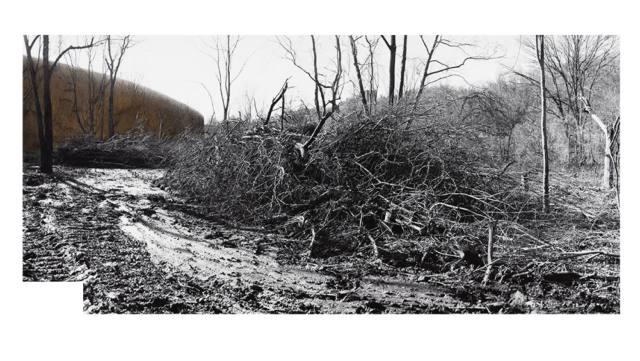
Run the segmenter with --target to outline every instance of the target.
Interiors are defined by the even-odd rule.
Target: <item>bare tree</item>
[[[513,86],[501,81],[491,84],[488,88],[477,91],[471,90],[461,97],[462,102],[459,107],[459,118],[461,122],[472,129],[475,134],[482,134],[495,139],[495,145],[501,161],[511,161],[511,147],[514,131],[517,125],[525,121],[528,110],[529,104],[523,103]]]
[[[288,88],[288,83],[289,77],[284,83],[281,89],[273,99],[269,109],[266,117],[263,123],[264,126],[267,126],[270,120],[273,111],[278,102],[281,102],[282,109],[281,122],[281,131],[283,128],[283,124],[282,124],[284,116],[284,97],[286,92]]]
[[[396,36],[391,34],[390,43],[383,35],[381,37],[387,46],[389,50],[390,54],[389,73],[389,94],[388,99],[391,106],[394,104],[395,88],[395,66],[397,45],[396,44]]]
[[[205,90],[207,93],[209,97],[212,108],[212,114],[209,120],[209,125],[212,125],[216,115],[214,103],[213,98],[209,90],[203,83],[199,83]]]
[[[301,159],[306,159],[310,147],[314,142],[326,122],[338,109],[337,101],[339,100],[341,88],[342,86],[340,82],[342,74],[341,52],[341,48],[339,36],[335,36],[336,61],[335,62],[336,68],[333,78],[330,83],[322,80],[318,71],[318,61],[315,36],[311,36],[313,61],[313,73],[311,73],[300,65],[295,50],[291,41],[288,37],[277,38],[279,43],[285,51],[287,57],[294,65],[305,73],[314,83],[314,97],[318,122],[315,128],[307,141],[303,143],[297,143],[295,147]]]
[[[92,37],[89,44],[82,46],[70,46],[60,52],[56,59],[51,63],[49,60],[49,46],[50,44],[48,35],[42,35],[42,66],[43,103],[41,106],[38,94],[37,64],[33,60],[32,52],[34,45],[41,35],[35,36],[31,41],[26,34],[24,40],[27,56],[27,66],[36,109],[36,117],[40,144],[41,160],[41,164],[40,168],[41,172],[49,174],[53,173],[53,110],[51,96],[51,82],[52,76],[60,59],[70,50],[85,49],[95,45]]]
[[[109,71],[109,87],[110,87],[108,103],[108,129],[110,138],[114,136],[115,132],[115,122],[113,109],[114,105],[114,91],[118,73],[124,54],[133,44],[129,35],[124,36],[119,42],[118,49],[113,53],[112,48],[112,44],[118,40],[113,39],[111,35],[106,35],[107,53],[105,57],[105,62]]]
[[[602,185],[605,190],[611,189],[611,183],[612,173],[611,164],[613,159],[612,154],[612,148],[616,134],[619,130],[619,115],[613,125],[613,127],[609,126],[594,112],[588,99],[581,95],[579,99],[583,104],[585,110],[598,125],[604,134],[605,140],[605,145],[603,167],[603,180]],[[617,167],[614,167],[615,169],[617,174]]]
[[[97,76],[94,70],[94,65],[97,53],[95,47],[86,48],[88,65],[87,64],[86,82],[81,82],[79,78],[81,73],[78,57],[78,52],[68,52],[65,56],[69,65],[69,76],[71,88],[70,90],[74,98],[70,100],[64,99],[70,102],[80,131],[84,134],[96,135],[96,127],[99,126],[97,119],[99,112],[104,110],[101,102],[104,98],[107,83],[105,73]],[[85,37],[84,41],[87,45],[89,37]],[[82,85],[86,85],[86,89]],[[104,121],[102,117],[99,118]]]
[[[95,47],[85,48],[88,62],[86,76],[86,92],[80,89],[82,83],[79,78],[81,74],[78,57],[78,52],[68,52],[65,56],[69,65],[70,84],[73,97],[71,101],[73,112],[80,130],[83,134],[94,135],[97,133],[96,128],[100,126],[98,119],[104,124],[104,99],[107,83],[105,72],[95,73],[94,66],[97,54]],[[84,37],[84,43],[87,44],[90,37]]]
[[[547,107],[545,81],[545,39],[544,35],[536,35],[536,51],[540,68],[540,83],[541,105],[541,135],[542,149],[543,171],[543,208],[544,212],[549,212],[550,205],[549,202],[549,163],[548,156],[547,133],[546,127],[547,115]]]
[[[159,125],[157,138],[161,140],[163,139],[167,130],[166,130],[163,131],[164,120],[165,121],[167,114],[165,111],[164,115],[161,108],[158,108],[158,113]]]
[[[93,66],[97,53],[96,49],[93,47],[86,48],[89,61],[87,76],[87,91],[88,111],[87,115],[91,134],[95,134],[95,127],[98,123],[96,117],[98,112],[102,106],[101,100],[103,100],[107,84],[106,79],[106,75],[102,72],[96,74],[94,71]],[[95,78],[99,76],[99,81]],[[97,84],[97,90],[95,88]]]
[[[373,114],[374,109],[377,102],[377,91],[378,87],[376,70],[375,55],[377,47],[379,41],[379,37],[375,37],[371,40],[365,35],[365,41],[367,42],[368,50],[368,54],[367,59],[363,60],[365,64],[368,64],[369,76],[368,88],[364,93],[368,95],[367,98],[367,103],[369,107],[369,114]]]
[[[401,62],[401,69],[400,80],[399,89],[398,100],[402,99],[403,97],[404,90],[405,70],[406,66],[407,50],[407,40],[408,36],[404,34],[403,41],[403,52]]]
[[[212,59],[216,65],[216,78],[219,86],[219,90],[223,108],[223,121],[227,121],[229,117],[230,101],[231,97],[232,85],[240,75],[249,59],[246,59],[238,72],[234,74],[232,67],[235,53],[239,44],[242,39],[240,36],[234,36],[228,35],[221,39],[219,36],[212,36],[212,45],[203,40],[205,45],[211,50],[211,53],[203,52]]]
[[[427,57],[424,64],[424,68],[418,89],[414,100],[412,112],[415,112],[420,103],[420,100],[427,86],[446,78],[458,75],[451,72],[462,67],[469,61],[476,60],[486,60],[493,59],[495,54],[485,55],[470,55],[468,50],[475,47],[474,44],[458,42],[443,38],[443,35],[435,35],[434,39],[430,47],[423,36],[419,35],[427,53]],[[463,60],[457,63],[449,64],[435,58],[436,50],[443,46],[459,50],[464,56]],[[406,124],[406,129],[410,128],[414,118],[411,116]],[[429,81],[427,80],[435,75],[440,75],[434,79]]]
[[[469,61],[476,60],[486,60],[493,59],[495,54],[487,55],[469,55],[467,50],[474,47],[474,44],[456,42],[445,38],[441,35],[436,35],[430,47],[425,40],[424,36],[420,35],[420,38],[427,52],[427,58],[424,65],[424,69],[418,90],[415,100],[414,109],[415,110],[422,96],[427,85],[432,84],[445,78],[458,75],[449,73],[463,66]],[[462,61],[454,64],[448,64],[436,59],[435,56],[436,50],[442,46],[457,49],[465,55]],[[443,75],[433,80],[427,82],[428,78],[439,74]]]
[[[77,54],[76,52],[72,53],[67,53],[68,59],[70,76],[71,84],[71,90],[73,95],[72,104],[73,113],[75,113],[76,121],[81,130],[83,134],[93,133],[93,128],[92,130],[91,124],[87,124],[81,115],[81,113],[78,96],[78,77],[79,69]]]
[[[284,131],[285,110],[285,95],[283,94],[281,102],[281,111],[280,122],[281,126],[280,130],[283,131]]]
[[[591,100],[598,82],[602,81],[608,70],[615,67],[619,58],[618,43],[618,38],[614,36],[567,35],[547,37],[545,41],[545,65],[547,69],[546,75],[552,83],[547,82],[546,89],[547,96],[555,106],[551,113],[565,121],[570,153],[570,161],[576,163],[582,163],[585,157],[584,140],[584,131],[585,119],[581,105],[580,96],[584,96],[587,100]],[[529,52],[537,54],[537,48],[530,38],[526,37],[521,40],[523,45]],[[526,79],[532,84],[539,86],[539,82],[528,75],[515,71],[516,74]]]
[[[367,99],[366,94],[363,83],[360,69],[360,65],[358,61],[357,47],[356,40],[353,36],[349,36],[352,51],[353,59],[358,81],[358,86],[360,94],[361,101],[363,105],[364,111],[365,109],[365,114],[370,115],[370,110],[367,104]]]

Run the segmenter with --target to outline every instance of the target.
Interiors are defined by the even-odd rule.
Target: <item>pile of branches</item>
[[[534,201],[524,196],[516,180],[503,176],[504,170],[487,168],[479,150],[469,148],[467,144],[455,145],[447,138],[436,124],[406,129],[406,116],[394,109],[373,118],[352,114],[337,120],[317,140],[307,159],[301,159],[293,146],[305,137],[299,134],[273,131],[247,136],[224,135],[174,144],[168,160],[165,181],[167,186],[193,202],[203,205],[213,212],[227,216],[245,224],[277,226],[310,236],[310,254],[325,255],[361,249],[363,245],[377,256],[389,251],[399,242],[423,238],[425,242],[411,243],[424,254],[426,241],[446,232],[458,232],[465,239],[477,238],[487,230],[479,229],[472,235],[466,225],[498,219],[512,219],[535,210]]]
[[[262,218],[261,214],[277,212],[278,204],[276,194],[282,191],[282,185],[292,182],[283,179],[287,174],[291,174],[290,170],[284,170],[281,166],[290,163],[281,159],[285,153],[286,137],[257,137],[244,140],[239,135],[230,134],[226,135],[217,135],[208,138],[196,137],[184,137],[184,141],[174,141],[167,161],[163,163],[167,170],[164,179],[165,185],[188,200],[213,208],[220,213],[239,218],[242,222],[255,223]]]
[[[145,133],[118,135],[108,139],[97,139],[90,135],[75,136],[67,140],[65,144],[58,148],[53,155],[57,164],[79,167],[102,168],[153,168],[159,166],[164,159],[162,143],[152,135]]]
[[[470,234],[468,224],[500,219],[515,219],[536,211],[537,200],[527,196],[520,188],[519,180],[504,176],[504,170],[488,168],[480,150],[468,148],[468,143],[453,144],[439,125],[412,120],[425,126],[406,129],[407,115],[392,109],[373,118],[352,114],[339,118],[320,135],[307,159],[301,159],[293,146],[304,139],[304,135],[265,129],[252,135],[220,134],[210,138],[192,138],[185,142],[173,142],[166,163],[167,170],[164,181],[168,187],[193,203],[202,205],[210,211],[237,221],[242,224],[279,226],[286,230],[292,229],[311,238],[311,253],[319,255],[355,250],[365,245],[378,257],[400,240],[423,238],[425,242],[415,245],[423,253],[428,240],[446,232],[460,235],[460,239],[476,239],[487,230],[478,229]]]

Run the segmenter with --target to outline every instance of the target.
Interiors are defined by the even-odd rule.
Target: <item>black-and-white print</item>
[[[23,282],[83,282],[83,312],[90,314],[274,313],[279,314],[515,314],[620,313],[620,37],[601,35],[464,36],[433,35],[215,36],[145,36],[123,35],[66,36],[28,35],[23,38]]]

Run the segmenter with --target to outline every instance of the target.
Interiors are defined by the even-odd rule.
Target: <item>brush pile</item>
[[[117,135],[107,140],[95,139],[91,135],[78,136],[68,139],[65,145],[58,148],[54,154],[57,164],[79,167],[98,168],[152,168],[158,166],[163,159],[161,145],[153,136],[147,133],[130,133],[125,135]]]
[[[346,115],[335,121],[317,140],[307,159],[300,159],[293,146],[305,136],[290,132],[264,131],[249,136],[219,135],[209,138],[193,138],[186,142],[174,142],[172,150],[167,153],[165,185],[193,203],[202,205],[209,212],[224,216],[239,223],[273,227],[295,236],[309,236],[311,245],[305,244],[311,256],[328,256],[361,251],[400,265],[410,264],[429,267],[429,257],[441,260],[441,254],[453,254],[477,264],[481,246],[480,237],[486,234],[486,222],[490,220],[512,220],[536,212],[537,198],[524,194],[515,178],[506,176],[501,169],[487,168],[481,149],[475,149],[466,142],[452,141],[441,127],[421,120],[425,127],[406,129],[407,116],[397,109],[372,117]]]

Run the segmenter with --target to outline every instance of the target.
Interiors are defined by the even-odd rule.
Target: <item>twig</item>
[[[368,233],[367,232],[367,236],[368,238],[371,242],[374,252],[375,257],[376,259],[379,258],[379,253],[378,248],[375,241],[372,236]]]
[[[483,287],[488,283],[492,270],[493,261],[492,263],[493,241],[496,224],[496,222],[492,222],[489,227],[488,239],[487,258],[487,266],[485,274],[482,283]]]
[[[590,251],[571,252],[567,252],[563,254],[565,255],[554,259],[555,260],[559,260],[578,257],[586,255],[602,255],[610,257],[615,257],[619,258],[620,256],[619,254],[615,254],[602,251],[592,250],[588,250]]]

